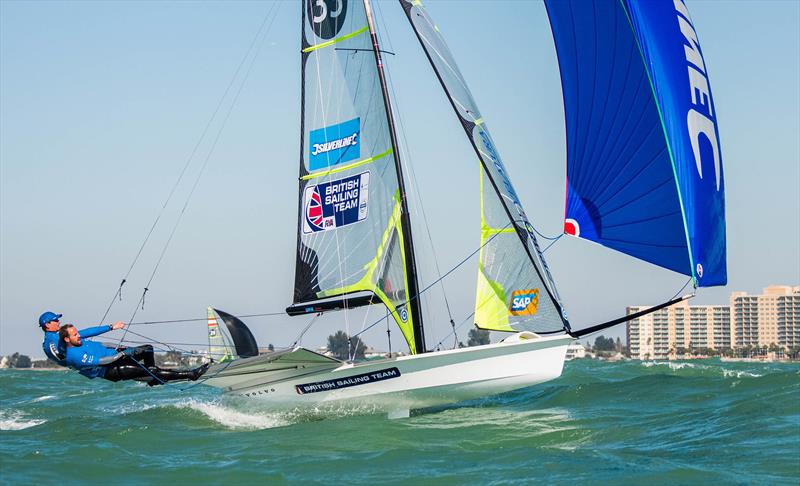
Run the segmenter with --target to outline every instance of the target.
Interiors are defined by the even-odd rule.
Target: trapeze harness
[[[153,345],[144,345],[133,348],[130,355],[125,355],[112,363],[104,366],[106,369],[104,378],[113,382],[134,379],[150,379],[147,384],[155,385],[178,380],[197,380],[203,373],[208,365],[192,370],[181,370],[163,369],[155,365]]]
[[[116,350],[91,341],[85,341],[82,346],[67,349],[67,364],[76,369],[83,375],[91,379],[100,377],[113,382],[128,380],[147,380],[150,386],[177,380],[196,380],[206,371],[208,364],[192,370],[179,370],[163,369],[155,365],[154,352],[152,345],[144,345],[132,348],[120,348]]]

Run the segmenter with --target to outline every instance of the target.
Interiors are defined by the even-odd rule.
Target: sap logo
[[[713,163],[716,181],[716,190],[720,191],[721,175],[721,161],[719,145],[716,134],[716,124],[714,120],[713,105],[704,60],[699,45],[695,29],[692,25],[687,7],[682,0],[674,0],[674,6],[678,14],[677,18],[680,30],[685,39],[684,50],[687,65],[692,105],[687,114],[687,121],[689,136],[698,173],[701,179],[703,178],[702,163],[700,149],[700,135],[705,136],[711,146],[713,155]]]
[[[538,296],[540,289],[536,288],[534,289],[517,290],[512,292],[511,301],[509,310],[511,315],[533,315],[537,312],[539,299]]]

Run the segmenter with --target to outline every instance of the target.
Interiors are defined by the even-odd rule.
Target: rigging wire
[[[128,325],[148,325],[172,323],[184,323],[193,322],[206,321],[208,317],[203,317],[201,318],[190,318],[166,320],[154,321],[148,321],[132,322]],[[282,316],[287,314],[284,310],[279,312],[275,312],[252,314],[247,314],[237,315],[238,318],[263,317],[270,316]]]
[[[256,42],[261,35],[264,25],[269,21],[263,37],[265,38],[269,33],[282,3],[278,2],[271,6],[262,23],[253,42],[244,57],[240,67],[249,56],[254,45],[258,45],[242,78],[237,90],[232,99],[211,146],[197,175],[189,193],[186,198],[182,208],[156,263],[139,300],[128,322],[132,322],[139,309],[143,307],[145,297],[170,244],[184,215],[193,195],[217,145],[244,86],[263,46],[263,38],[261,43]],[[119,341],[118,345],[122,343],[130,329],[126,326],[125,331]],[[236,72],[238,76],[239,67]]]
[[[121,280],[118,288],[109,303],[106,310],[99,322],[102,324],[108,316],[118,297],[121,302],[122,298],[122,289],[129,277],[154,231],[193,160],[201,144],[205,139],[208,132],[237,78],[241,69],[254,46],[274,8],[281,2],[276,2],[271,5],[245,55],[241,60],[225,90],[192,150],[170,190],[167,197],[162,204],[157,215],[134,257],[127,271]]]
[[[678,297],[686,288],[689,284],[690,283],[694,281],[694,277],[689,277],[689,278],[685,284],[669,299],[667,300],[672,300]],[[693,294],[695,293],[693,290]]]
[[[502,234],[502,230],[507,229],[510,225],[520,222],[515,220],[513,220],[508,223],[499,231],[493,235],[485,242],[464,258],[452,268],[439,278],[424,288],[420,290],[418,294],[405,301],[402,305],[406,305],[411,301],[422,295],[442,280],[447,277],[476,254],[484,247],[500,234]],[[350,337],[356,337],[362,334],[382,321],[385,317],[382,317],[352,336]]]
[[[475,312],[473,311],[460,323],[456,327],[456,329],[459,328],[465,324],[470,321],[470,319],[474,316]],[[443,343],[451,334],[455,335],[455,329],[441,339],[437,344],[435,348],[438,349]],[[453,348],[454,349],[458,348],[458,343],[457,340]]]
[[[686,283],[674,294],[672,298],[661,304],[655,306],[649,307],[644,310],[596,325],[573,331],[569,329],[568,334],[577,339],[582,338],[603,330],[631,320],[636,319],[644,315],[652,313],[693,297],[697,294],[695,291],[678,299],[677,298],[694,278],[690,277]],[[550,333],[538,333],[541,334],[552,334]]]
[[[559,235],[547,245],[541,253],[544,254],[547,250],[558,242],[564,234],[565,233],[563,233]]]
[[[400,305],[406,305],[412,300],[424,294],[432,288],[442,280],[446,278],[481,250],[485,246],[489,244],[501,231],[492,236],[478,248],[473,251],[435,281],[424,288],[415,296]],[[300,333],[294,342],[291,347],[295,347],[305,334],[312,326],[322,313],[315,315]],[[384,320],[387,316],[383,316],[357,333],[349,337],[351,339],[359,336]],[[159,323],[191,322],[205,319],[175,319],[177,320],[157,321],[148,321],[152,324]],[[245,317],[276,315],[280,313],[264,313],[240,316]],[[148,339],[148,337],[130,330],[126,327],[126,332]],[[445,337],[448,337],[464,324],[464,321],[461,324],[452,326],[455,328]],[[153,340],[155,342],[176,350],[177,348],[166,343]],[[501,230],[506,228],[518,222],[516,221],[509,221]],[[475,312],[466,318],[469,319]]]
[[[172,346],[168,343],[157,340],[134,331],[129,331],[129,333],[142,338],[150,340],[150,342],[158,344],[164,346],[171,351],[178,351],[182,353],[191,354],[191,351],[180,348],[176,346]],[[116,347],[119,348],[122,341],[121,339]]]
[[[165,341],[160,344],[170,347],[153,346],[154,350],[163,351],[175,351],[179,350],[174,346],[192,347],[203,348],[207,347],[207,343],[193,343],[179,342]],[[133,344],[151,344],[155,341],[148,337],[145,338],[148,340],[136,340],[130,339],[126,340],[126,343]],[[210,354],[212,355],[221,353],[214,353],[198,352],[194,350],[190,350],[181,353],[190,356],[204,356]],[[274,350],[284,350],[293,349],[293,346],[273,345]]]
[[[388,352],[389,357],[391,357],[392,353],[391,329],[391,324],[389,318],[390,314],[387,307],[386,311],[386,315],[385,317],[387,325],[387,330]]]
[[[298,335],[295,339],[290,348],[294,348],[301,340],[307,331],[310,329],[317,319],[322,313],[319,313],[315,315],[305,327]]]
[[[552,241],[556,241],[561,238],[564,234],[565,233],[561,233],[555,236],[547,236],[542,233],[531,223],[531,227],[537,235],[544,239]]]
[[[440,282],[442,279],[442,274],[440,269],[438,256],[435,249],[425,208],[412,161],[412,157],[398,97],[397,97],[392,77],[390,73],[388,61],[384,61],[387,80],[394,101],[393,105],[395,108],[395,119],[398,120],[402,139],[402,147],[399,147],[404,154],[403,159],[407,161],[405,165],[409,168],[409,176],[414,197],[420,209],[422,215],[423,223],[433,256],[434,266]],[[385,20],[380,6],[380,2],[376,2],[376,10],[383,26],[382,32],[386,32],[386,36],[388,47],[393,50],[390,31],[386,26]],[[442,284],[441,288],[444,301],[450,324],[455,328],[455,324],[444,284]]]

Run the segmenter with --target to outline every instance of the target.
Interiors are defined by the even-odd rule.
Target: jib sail
[[[652,263],[693,277],[698,286],[723,285],[727,282],[724,183],[717,120],[706,65],[684,0],[664,1],[609,0],[605,1],[545,0],[559,60],[565,109],[567,148],[567,190],[564,233],[584,238]]]
[[[380,303],[386,306],[402,331],[412,353],[424,352],[412,248],[401,173],[380,56],[368,3],[360,0],[305,0],[302,11],[302,105],[298,235],[294,303],[287,310],[291,315]]]
[[[562,313],[549,270],[541,253],[531,225],[493,141],[486,124],[483,120],[464,79],[443,38],[420,1],[399,0],[480,161],[481,183],[481,243],[475,311],[475,325],[484,329],[504,331],[532,330],[541,332],[561,330],[568,325]]]

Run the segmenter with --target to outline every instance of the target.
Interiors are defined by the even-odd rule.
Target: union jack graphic
[[[306,209],[306,215],[307,221],[312,230],[316,231],[320,231],[325,229],[323,225],[324,219],[321,198],[318,187],[315,187],[308,201]]]

